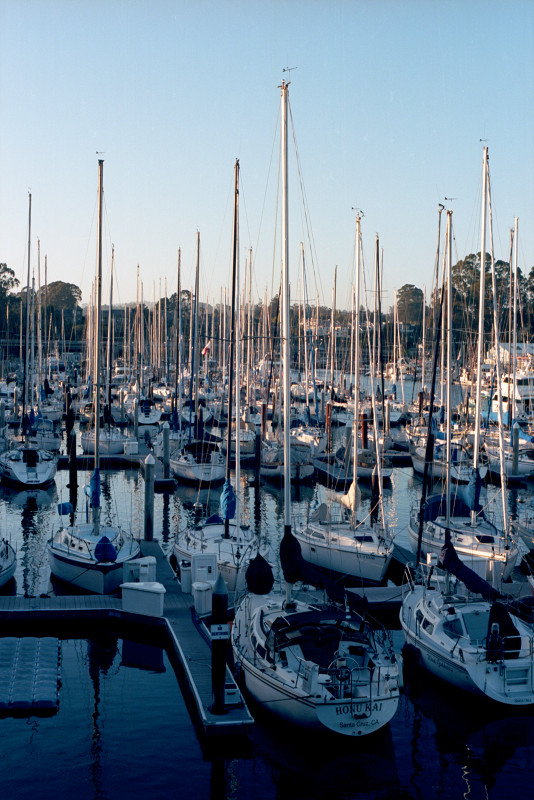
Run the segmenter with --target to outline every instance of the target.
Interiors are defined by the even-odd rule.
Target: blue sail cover
[[[108,538],[109,537],[103,535],[96,545],[94,553],[95,559],[98,563],[105,562],[115,562],[117,558],[117,552],[114,546]]]
[[[233,519],[236,511],[236,494],[229,480],[227,480],[224,485],[221,495],[220,504],[221,514],[224,519]]]
[[[439,557],[439,564],[456,577],[463,583],[469,591],[479,594],[487,601],[492,602],[500,597],[500,593],[487,582],[460,560],[450,540],[444,546]]]
[[[473,468],[468,484],[465,486],[459,487],[459,492],[468,506],[477,513],[481,511],[480,496],[482,483],[479,471],[477,468]]]
[[[84,491],[86,495],[90,500],[91,505],[94,509],[100,507],[100,469],[96,467],[91,476],[89,486],[84,486]]]

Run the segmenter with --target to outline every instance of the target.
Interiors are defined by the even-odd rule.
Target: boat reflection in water
[[[13,545],[17,552],[17,564],[14,579],[2,588],[2,594],[32,596],[46,592],[48,587],[48,576],[44,574],[43,565],[46,561],[43,533],[48,531],[51,523],[50,510],[57,501],[57,492],[55,484],[47,488],[24,489],[19,491],[14,487],[0,484],[0,503],[4,504],[6,518],[4,523],[6,536],[12,540]]]
[[[497,791],[502,786],[502,793],[487,795],[497,797],[510,797],[525,790],[525,767],[531,761],[534,745],[534,718],[531,707],[519,707],[501,706],[484,698],[458,691],[426,671],[417,663],[405,657],[405,693],[408,707],[413,706],[414,721],[413,734],[417,729],[418,748],[425,751],[424,761],[435,765],[437,772],[434,777],[437,786],[448,786],[448,797],[481,796],[480,789]],[[428,775],[424,770],[418,775],[414,774],[413,781],[423,792],[428,783]]]
[[[17,490],[16,487],[5,485],[0,483],[0,499],[12,506],[16,508],[26,509],[34,511],[41,509],[49,508],[53,503],[57,502],[57,489],[55,484],[47,488],[41,488]]]

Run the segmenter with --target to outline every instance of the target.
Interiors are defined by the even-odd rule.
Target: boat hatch
[[[463,614],[463,620],[471,643],[475,643],[482,642],[486,637],[488,629],[489,617],[489,611],[473,611]]]

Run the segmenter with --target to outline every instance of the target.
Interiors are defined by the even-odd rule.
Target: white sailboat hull
[[[349,623],[346,614],[342,623],[338,611],[315,608],[307,604],[296,603],[291,611],[280,595],[275,592],[268,596],[248,595],[237,609],[231,637],[236,667],[242,674],[247,690],[259,704],[282,719],[306,729],[328,731],[350,736],[360,736],[374,732],[388,723],[397,710],[399,697],[398,664],[390,648],[374,639],[361,626],[356,634],[353,620]],[[267,641],[269,629],[282,637],[275,646]],[[284,642],[284,629],[291,631]],[[339,626],[348,625],[342,634]],[[372,669],[368,660],[372,651]]]
[[[2,541],[0,544],[0,587],[1,587],[8,583],[13,577],[15,573],[17,564],[17,560],[15,551],[9,543]]]
[[[35,487],[48,485],[54,481],[57,468],[57,460],[50,452],[31,448],[20,448],[15,450],[6,451],[0,455],[0,478],[8,483],[28,487]],[[30,458],[28,456],[29,450],[36,454]]]
[[[102,525],[97,536],[95,536],[92,523],[84,523],[72,528],[64,528],[56,532],[48,544],[49,561],[52,574],[60,580],[71,584],[84,591],[99,594],[107,594],[116,591],[123,581],[123,564],[140,556],[140,546],[138,541],[128,536],[120,544],[117,540],[120,532],[117,528]],[[117,549],[116,560],[101,562],[95,558],[95,548],[102,536],[106,536]]]
[[[393,553],[392,547],[376,545],[376,541],[370,543],[358,542],[356,538],[358,532],[347,533],[347,527],[342,525],[325,526],[309,525],[306,530],[298,531],[293,531],[295,538],[299,541],[304,560],[318,567],[363,580],[372,583],[381,583],[385,576]]]
[[[503,704],[520,706],[534,704],[534,684],[533,637],[532,630],[514,617],[517,635],[508,638],[514,639],[513,649],[502,656],[498,654],[491,655],[489,651],[489,635],[485,629],[481,631],[481,638],[475,639],[465,635],[447,633],[443,619],[457,614],[461,603],[446,599],[436,590],[436,601],[420,601],[432,591],[416,585],[405,598],[401,609],[400,620],[406,643],[413,646],[419,654],[421,665],[437,677],[462,690],[487,697]],[[465,610],[468,616],[485,620],[489,617],[490,604],[483,601],[468,601]]]

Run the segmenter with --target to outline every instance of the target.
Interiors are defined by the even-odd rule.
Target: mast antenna
[[[298,68],[299,67],[293,67],[291,68],[283,68],[282,72],[284,73],[287,72],[289,73],[289,78],[290,80],[290,75],[291,71],[292,71]]]

